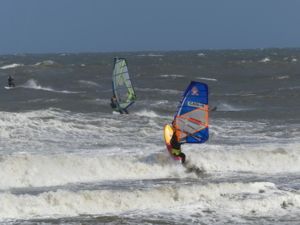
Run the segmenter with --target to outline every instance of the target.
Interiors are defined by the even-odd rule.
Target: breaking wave
[[[13,68],[20,67],[24,66],[24,64],[20,64],[14,63],[13,64],[5,65],[1,67],[0,68],[1,69],[6,70],[4,69],[9,69]]]
[[[80,92],[76,92],[64,90],[56,90],[50,87],[45,87],[38,84],[38,82],[33,79],[28,80],[25,84],[21,85],[20,86],[20,87],[32,89],[41,90],[46,91],[60,93],[69,94],[82,93]]]
[[[119,214],[133,211],[143,213],[162,211],[166,213],[180,213],[184,212],[185,216],[190,214],[191,216],[200,210],[204,214],[213,212],[219,214],[242,215],[271,216],[275,214],[285,215],[293,211],[297,211],[300,206],[300,195],[295,193],[278,189],[273,183],[267,182],[253,182],[247,183],[236,182],[232,183],[212,183],[176,186],[160,186],[149,189],[120,190],[116,189],[88,190],[73,191],[60,189],[55,191],[44,192],[36,195],[24,194],[18,195],[10,193],[1,193],[0,198],[1,204],[0,209],[0,219],[25,219],[50,217],[54,218],[63,217],[78,216],[83,214],[88,215],[96,215]]]
[[[258,62],[267,63],[271,61],[272,60],[268,57],[266,57],[262,59]]]

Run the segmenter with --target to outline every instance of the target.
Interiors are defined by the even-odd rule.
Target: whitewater
[[[300,59],[300,51],[296,49],[281,50],[277,49],[249,51],[201,51],[173,52],[74,54],[53,54],[0,57],[0,78],[3,84],[0,88],[0,224],[87,224],[292,224],[299,224],[300,212],[300,123],[299,88],[295,88],[299,82],[300,62],[286,58]],[[182,93],[191,80],[208,83],[209,89],[209,104],[218,108],[209,115],[210,138],[206,144],[186,144],[182,147],[189,164],[201,170],[200,174],[183,166],[168,155],[163,138],[163,128],[165,124],[171,123]],[[112,63],[115,55],[127,58],[137,98],[128,115],[114,114],[110,108]],[[9,74],[14,76],[16,88],[9,90],[4,89]]]

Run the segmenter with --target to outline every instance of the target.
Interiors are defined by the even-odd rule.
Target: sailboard
[[[209,137],[209,126],[208,121],[209,117],[208,98],[208,86],[204,83],[192,81],[186,89],[179,104],[177,111],[175,115],[172,124],[173,128],[169,125],[166,125],[164,130],[165,143],[169,152],[170,152],[170,140],[168,135],[173,135],[173,132],[175,132],[179,142],[183,144],[184,143],[203,143],[207,141]],[[171,128],[166,128],[167,126]],[[169,130],[172,129],[172,132]]]
[[[116,98],[117,102],[117,111],[121,111],[120,110],[124,111],[134,103],[136,99],[136,95],[129,75],[127,63],[126,59],[122,58],[115,58],[114,61],[114,67],[112,77],[113,93]]]

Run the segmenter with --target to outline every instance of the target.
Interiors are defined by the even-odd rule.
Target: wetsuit
[[[118,105],[117,100],[116,102],[116,98],[112,97],[111,99],[111,103],[110,104],[112,109],[114,109],[118,111],[119,111],[120,114],[125,114],[123,113],[128,114],[129,114],[127,110],[128,109],[121,109]]]
[[[181,152],[181,143],[178,142],[176,135],[175,131],[170,141],[170,143],[172,147],[171,153],[175,156],[178,157],[182,158],[181,159],[181,161],[184,165],[185,161],[185,157],[186,158],[185,154]]]
[[[10,76],[8,78],[8,86],[10,87],[14,87],[15,85],[13,81],[15,80]]]
[[[111,104],[110,102],[111,108],[116,109],[117,107],[116,103],[116,99],[112,97],[111,100]]]

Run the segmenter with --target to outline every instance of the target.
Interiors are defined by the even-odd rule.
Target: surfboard
[[[132,105],[135,101],[136,99],[136,95],[129,75],[127,63],[126,59],[122,58],[115,58],[114,61],[114,67],[112,77],[112,81],[113,95],[116,97],[118,108],[116,111],[122,111],[126,112],[126,109]]]
[[[171,139],[173,135],[173,129],[171,125],[167,124],[166,126],[165,124],[164,131],[164,138],[167,149],[167,150],[172,157],[173,159],[177,160],[181,160],[181,158],[177,156],[175,156],[171,153],[172,149],[172,147],[170,143]]]

